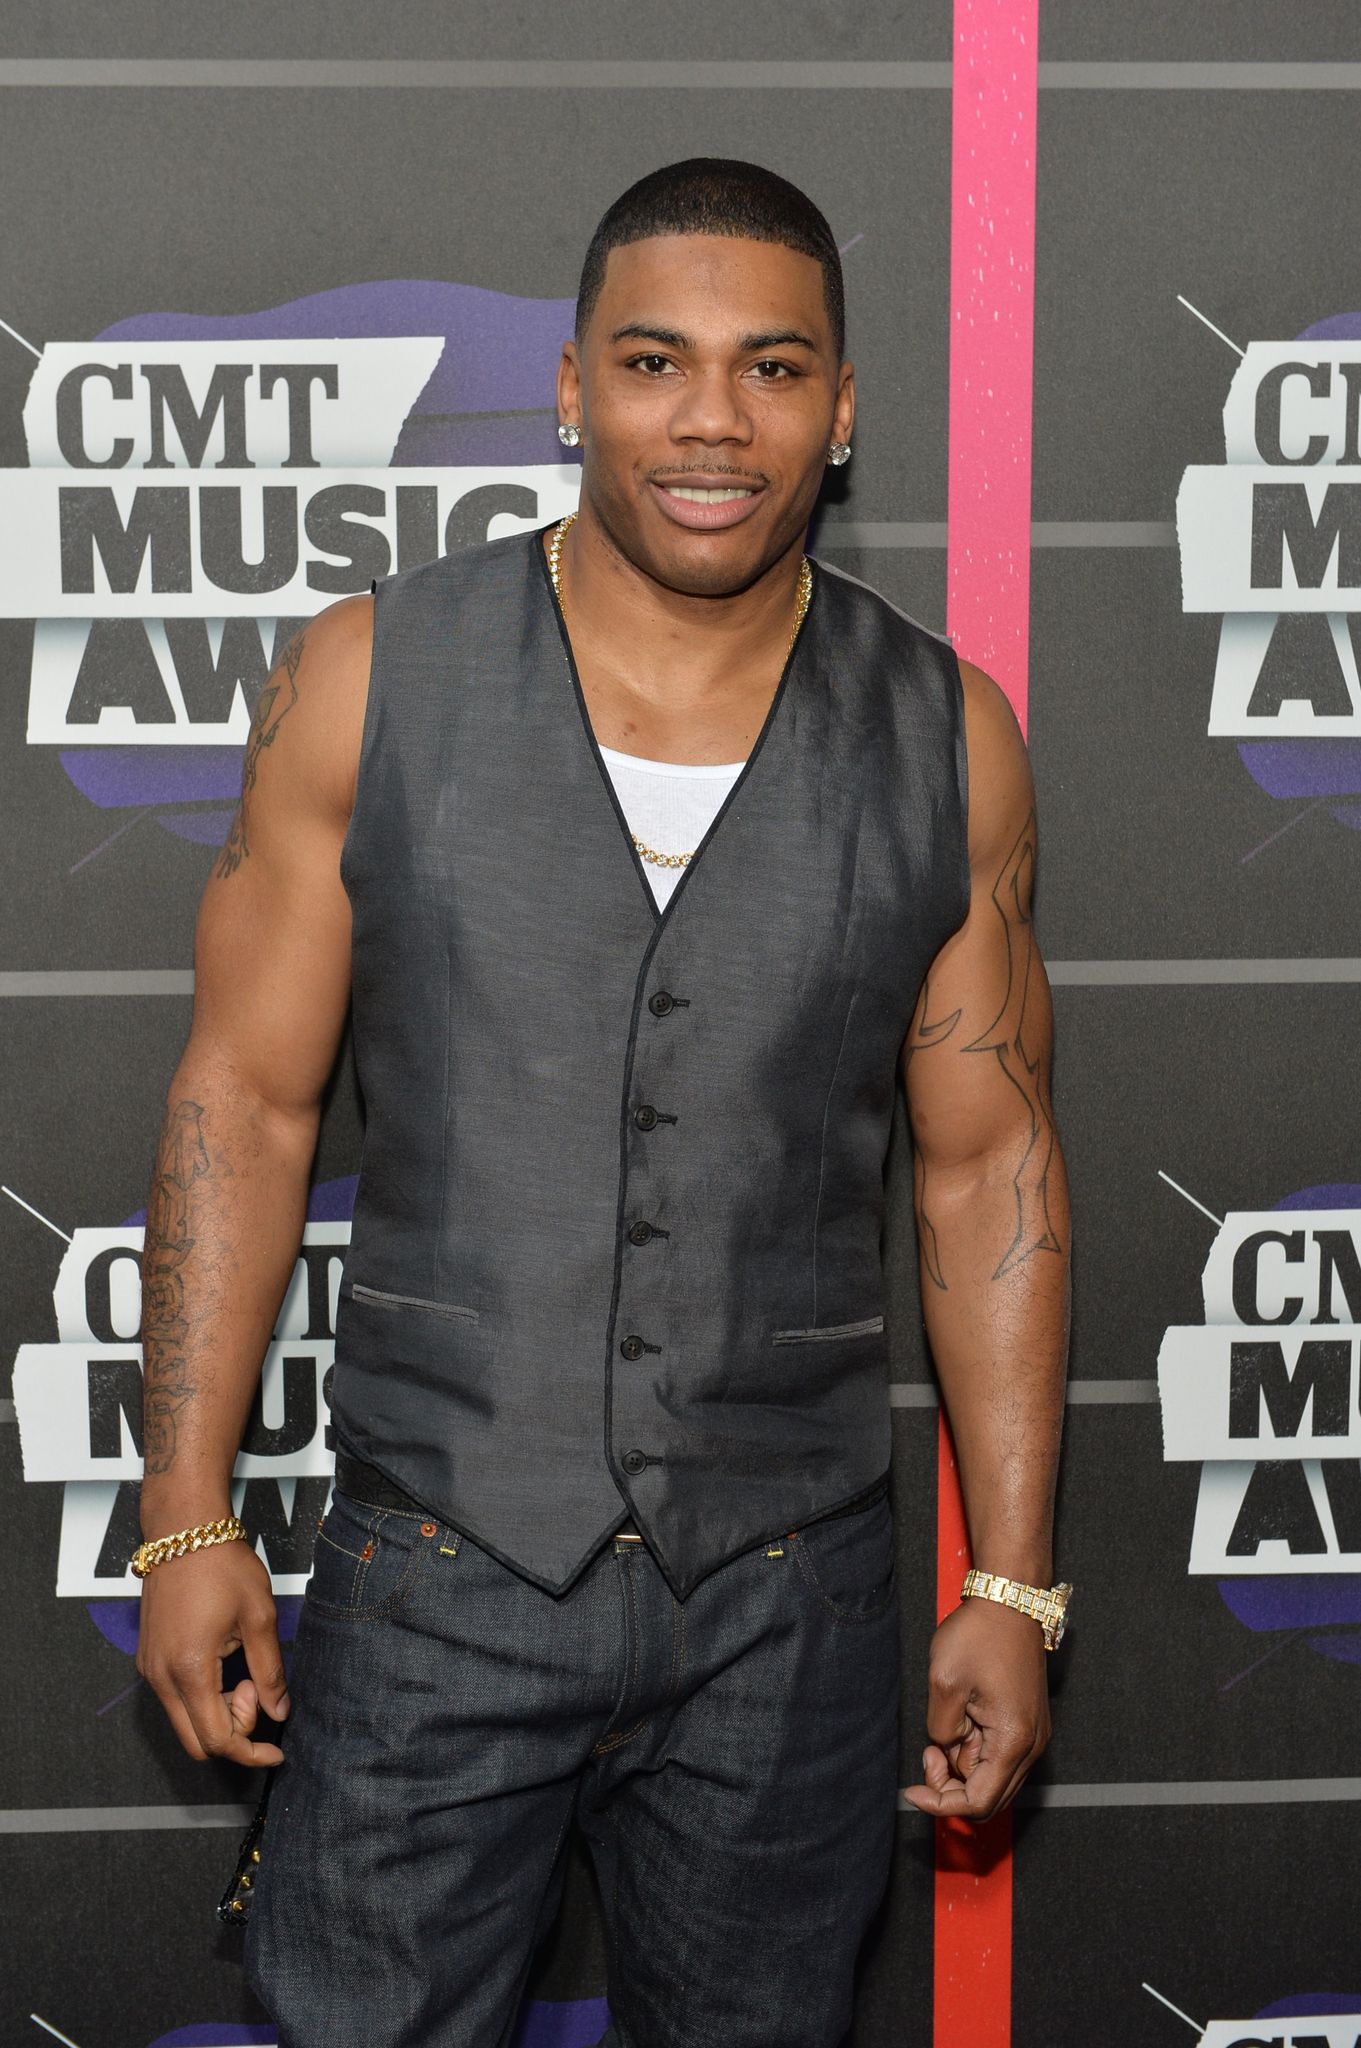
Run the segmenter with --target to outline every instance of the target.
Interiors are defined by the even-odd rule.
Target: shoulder
[[[1015,711],[998,683],[973,663],[960,659],[958,665],[963,696],[969,787],[969,839],[971,859],[990,859],[1004,842],[1009,846],[1033,813],[1033,785],[1027,748]]]
[[[416,619],[432,608],[445,609],[483,594],[493,598],[521,590],[532,576],[548,573],[541,528],[457,547],[429,562],[395,572],[377,583],[377,614],[380,632],[391,618],[410,616]]]
[[[876,633],[901,646],[908,646],[931,658],[945,669],[953,669],[955,656],[949,640],[895,604],[879,590],[815,555],[814,559],[820,586],[829,607],[870,634]]]
[[[374,601],[370,595],[355,595],[335,601],[302,626],[282,650],[258,698],[252,725],[252,745],[272,748],[277,756],[276,781],[298,802],[347,816],[355,785],[367,697],[373,636]]]

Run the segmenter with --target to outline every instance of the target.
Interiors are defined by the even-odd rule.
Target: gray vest
[[[965,743],[958,665],[951,648],[855,579],[815,562],[812,604],[752,752],[663,911],[658,910],[594,737],[537,533],[471,548],[380,582],[357,794],[339,865],[353,908],[353,1043],[368,1119],[336,1328],[332,1415],[342,1440],[408,1492],[542,1588],[561,1592],[630,1514],[679,1598],[733,1555],[852,1498],[883,1475],[891,1460],[882,1252],[886,1153],[903,1041],[926,969],[968,909]]]

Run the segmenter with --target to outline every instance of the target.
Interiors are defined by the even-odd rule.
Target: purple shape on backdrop
[[[1296,1211],[1341,1209],[1361,1209],[1361,1184],[1321,1184],[1293,1192],[1272,1205],[1274,1209]]]
[[[194,2024],[172,2030],[149,2044],[149,2048],[237,2048],[237,2044],[252,2044],[252,2048],[276,2048],[277,2032],[275,2026],[232,2022]]]
[[[86,1611],[105,1640],[125,1655],[134,1655],[137,1644],[140,1603],[137,1599],[118,1598],[86,1602]]]
[[[1335,341],[1351,340],[1361,338],[1361,311],[1326,317],[1303,330],[1297,338],[1304,340]]]
[[[158,815],[156,822],[183,839],[219,847],[223,844],[235,810],[230,808],[187,812],[165,811]]]
[[[1349,797],[1361,794],[1361,741],[1296,739],[1239,742],[1239,757],[1266,794],[1278,798],[1321,796]]]
[[[358,1175],[340,1177],[315,1185],[310,1192],[307,1216],[309,1223],[352,1221]]]
[[[1361,1993],[1332,1992],[1294,1995],[1268,2005],[1252,2016],[1258,2019],[1267,2019],[1280,2017],[1343,2016],[1361,2015]]]
[[[90,801],[101,807],[125,807],[147,803],[204,801],[222,797],[234,804],[240,793],[242,748],[230,746],[190,746],[179,747],[149,746],[61,749],[58,756],[70,780]]]
[[[1361,1665],[1361,1630],[1348,1633],[1306,1638],[1306,1647],[1337,1662],[1346,1662]]]
[[[445,348],[403,427],[392,459],[395,466],[561,462],[564,454],[557,440],[554,378],[562,343],[573,331],[575,299],[522,298],[468,285],[436,280],[380,280],[328,290],[247,315],[199,316],[168,312],[138,315],[110,326],[97,340],[323,339],[434,335],[446,336]]]
[[[608,2003],[601,1998],[572,2001],[526,2001],[520,2012],[510,2048],[593,2048],[609,2024]],[[277,2037],[275,2026],[237,2023],[205,2023],[180,2027],[157,2038],[149,2048],[236,2048],[236,2044],[251,2044],[251,2048],[275,2048]]]
[[[281,1644],[292,1643],[296,1637],[302,1604],[302,1595],[277,1595],[275,1599],[277,1628]]]
[[[1361,1623],[1361,1574],[1304,1573],[1229,1578],[1218,1582],[1222,1598],[1237,1620],[1253,1631],[1274,1631]]]
[[[611,2022],[607,2002],[603,1997],[573,2001],[548,2001],[528,2000],[522,2005],[509,2048],[594,2048]]]

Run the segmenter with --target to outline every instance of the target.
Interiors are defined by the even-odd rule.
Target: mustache
[[[725,463],[708,463],[687,468],[668,467],[659,468],[648,474],[648,481],[658,481],[664,479],[668,482],[684,484],[690,476],[721,477],[730,479],[734,485],[747,484],[762,488],[769,486],[769,479],[764,473],[741,470]]]

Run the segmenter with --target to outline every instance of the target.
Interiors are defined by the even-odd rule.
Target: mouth
[[[764,494],[764,486],[752,483],[741,484],[672,480],[653,480],[651,486],[664,513],[675,523],[692,530],[712,530],[732,526],[750,516]]]

